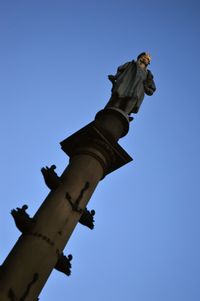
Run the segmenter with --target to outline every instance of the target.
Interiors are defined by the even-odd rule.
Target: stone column
[[[105,177],[108,173],[112,172],[132,160],[132,159],[117,142],[122,137],[127,134],[129,127],[129,122],[127,117],[121,110],[109,108],[101,111],[97,113],[95,120],[68,138],[61,142],[61,146],[63,150],[70,158],[69,164],[59,179],[59,183],[58,187],[50,192],[33,218],[34,222],[30,229],[21,235],[17,242],[4,262],[0,269],[0,301],[36,301],[51,272],[55,266],[57,261],[68,241],[95,189],[99,181]]]

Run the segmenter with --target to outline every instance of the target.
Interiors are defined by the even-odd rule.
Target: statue
[[[144,97],[144,94],[151,95],[155,92],[156,88],[151,71],[146,68],[150,64],[151,58],[149,54],[145,52],[138,55],[137,61],[133,60],[122,65],[118,67],[116,75],[108,75],[108,79],[112,82],[111,98],[110,99],[104,109],[114,107],[120,109],[126,113],[130,116],[131,113],[136,113],[138,112]],[[134,118],[129,117],[130,122]]]

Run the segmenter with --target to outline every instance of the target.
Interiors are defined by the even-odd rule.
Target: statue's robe
[[[144,94],[152,95],[156,89],[156,88],[151,71],[142,69],[137,62],[133,60],[122,65],[118,67],[117,72],[114,78],[111,97],[105,108],[111,107],[115,107],[120,109],[129,114],[133,113],[137,113],[141,105],[144,98]]]

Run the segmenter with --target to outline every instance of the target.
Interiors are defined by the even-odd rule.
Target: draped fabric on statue
[[[112,95],[105,108],[113,106],[119,108],[123,110],[128,114],[133,113],[137,113],[144,98],[145,93],[149,95],[153,94],[155,90],[155,84],[153,80],[153,76],[149,70],[142,69],[137,62],[133,60],[122,65],[118,67],[117,72],[115,76],[115,82],[113,82]],[[152,94],[151,92],[152,89]]]

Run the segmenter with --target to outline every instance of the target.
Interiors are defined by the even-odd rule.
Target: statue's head
[[[150,64],[151,60],[151,58],[150,54],[146,52],[143,52],[139,54],[137,58],[137,62],[138,61],[145,64],[146,66]]]

